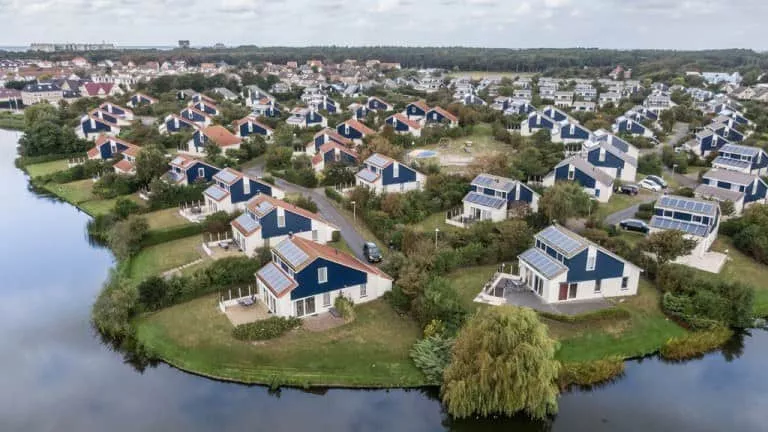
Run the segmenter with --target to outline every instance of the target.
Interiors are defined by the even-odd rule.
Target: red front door
[[[566,283],[561,283],[559,287],[559,295],[558,300],[567,300],[568,296],[568,284]]]

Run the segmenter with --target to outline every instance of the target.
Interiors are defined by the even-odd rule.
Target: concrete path
[[[355,228],[353,224],[338,210],[334,207],[329,198],[325,196],[324,189],[321,188],[315,189],[306,188],[286,181],[282,179],[275,178],[276,185],[287,193],[298,193],[310,198],[317,204],[319,214],[327,220],[338,227],[342,237],[353,252],[355,256],[362,260],[365,260],[362,251],[365,240]],[[245,170],[246,174],[252,176],[262,176],[265,174],[264,163],[260,163]],[[382,249],[385,245],[377,245]]]

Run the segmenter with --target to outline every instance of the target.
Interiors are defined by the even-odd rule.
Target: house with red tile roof
[[[92,97],[105,98],[111,96],[117,96],[123,94],[123,91],[117,86],[112,83],[105,83],[85,82],[80,88],[80,94],[84,97]]]
[[[258,121],[257,116],[249,115],[233,123],[233,127],[235,131],[236,136],[244,138],[254,134],[263,136],[265,138],[269,138],[273,135],[274,131],[272,128]]]
[[[349,147],[330,141],[320,146],[317,152],[311,159],[313,168],[317,172],[321,172],[327,167],[331,165],[338,164],[346,166],[353,166],[359,164],[359,157],[357,153]]]
[[[272,261],[260,269],[256,274],[256,280],[259,290],[259,299],[273,315],[285,317],[308,317],[329,311],[338,297],[342,296],[357,304],[368,302],[381,297],[392,288],[392,278],[377,268],[337,249],[296,236],[291,236],[272,247]]]
[[[391,116],[390,116],[385,119],[385,124],[391,126],[396,134],[409,134],[415,137],[421,137],[422,125],[419,121],[410,119],[401,113],[397,113]]]
[[[221,125],[213,125],[204,128],[195,130],[191,139],[187,144],[187,152],[194,154],[201,155],[205,154],[205,147],[209,145],[215,145],[221,148],[223,153],[231,149],[235,150],[239,149],[243,139],[235,135]]]
[[[258,249],[271,245],[275,245],[291,235],[300,237],[320,243],[325,244],[333,240],[333,232],[338,231],[338,227],[332,224],[319,215],[282,200],[264,194],[260,194],[246,202],[244,213],[231,222],[233,238],[234,241],[245,254],[250,257],[254,256]]]
[[[407,119],[412,120],[420,120],[424,119],[426,115],[430,108],[425,101],[420,100],[420,101],[413,102],[408,104],[405,109],[402,113]]]
[[[444,124],[451,128],[456,127],[459,125],[458,117],[444,109],[438,106],[436,106],[428,110],[426,114],[426,124]]]
[[[336,132],[340,135],[351,140],[357,144],[361,144],[363,139],[367,136],[375,134],[375,131],[356,119],[350,119],[336,126]]]

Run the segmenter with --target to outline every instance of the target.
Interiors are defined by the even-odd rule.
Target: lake
[[[114,261],[109,251],[89,242],[84,228],[89,217],[72,206],[30,191],[25,174],[14,167],[16,132],[0,131],[0,278],[0,431],[235,431],[248,430],[283,431],[580,431],[766,431],[768,420],[768,332],[758,331],[734,341],[724,352],[717,352],[692,362],[669,364],[654,358],[628,362],[625,376],[611,384],[589,391],[576,390],[560,397],[560,412],[551,422],[531,423],[523,419],[451,421],[444,415],[433,391],[423,390],[322,390],[311,392],[289,389],[272,392],[265,388],[212,381],[161,365],[139,372],[101,342],[89,324],[90,308]]]

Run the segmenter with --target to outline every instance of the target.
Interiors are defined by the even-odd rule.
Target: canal
[[[89,242],[84,228],[89,217],[71,206],[30,191],[25,174],[14,167],[16,132],[0,131],[0,332],[0,431],[229,431],[252,430],[277,431],[631,431],[768,431],[768,332],[756,331],[732,343],[727,349],[691,362],[672,364],[653,358],[628,362],[625,376],[615,382],[590,391],[575,390],[560,397],[560,413],[549,423],[529,423],[523,419],[452,421],[446,417],[432,391],[415,390],[364,391],[346,390],[304,391],[285,388],[274,393],[263,387],[223,383],[187,374],[162,364],[139,371],[123,361],[123,356],[102,343],[89,324],[90,308],[114,261],[109,251]]]

